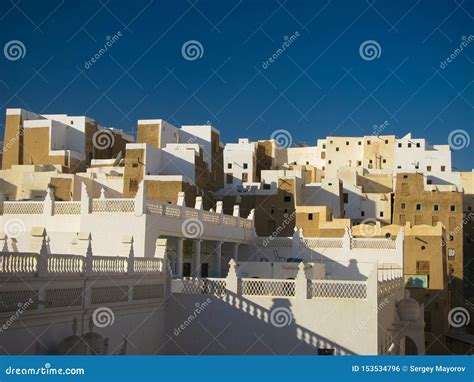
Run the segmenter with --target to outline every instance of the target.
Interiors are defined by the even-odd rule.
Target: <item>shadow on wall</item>
[[[192,355],[231,355],[349,355],[356,354],[344,347],[296,323],[293,315],[294,309],[294,300],[284,298],[262,299],[272,303],[266,308],[227,290],[227,294],[223,296],[174,294],[167,305],[166,339],[157,354]]]

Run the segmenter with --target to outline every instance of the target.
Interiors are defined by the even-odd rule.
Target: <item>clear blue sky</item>
[[[447,143],[449,133],[455,129],[464,129],[472,138],[471,146],[453,152],[453,164],[459,171],[474,168],[472,158],[474,143],[474,91],[473,82],[474,40],[443,69],[439,65],[463,42],[462,37],[473,34],[474,0],[354,1],[168,1],[149,0],[139,1],[4,1],[0,2],[0,43],[2,50],[12,40],[20,40],[27,50],[23,58],[11,60],[0,54],[0,103],[3,115],[6,107],[23,107],[39,113],[86,114],[103,125],[135,132],[137,119],[162,118],[177,125],[211,123],[220,130],[224,142],[230,142],[242,137],[266,139],[277,129],[288,129],[294,141],[310,144],[327,135],[351,135],[372,134],[374,124],[390,123],[382,133],[401,136],[411,131],[415,137],[425,137],[432,143]],[[202,57],[187,61],[182,54],[182,45],[190,40],[198,40],[203,48]],[[364,61],[358,49],[367,40],[374,40],[380,45],[379,58]],[[300,35],[264,70],[263,63],[276,52],[285,40],[296,33]],[[118,31],[122,35],[86,70],[86,64]]]

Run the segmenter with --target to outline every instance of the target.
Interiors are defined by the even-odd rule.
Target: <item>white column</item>
[[[193,263],[192,276],[200,278],[201,276],[201,244],[202,240],[198,239],[197,240],[193,240]]]
[[[178,278],[182,278],[183,276],[183,245],[184,239],[182,238],[177,238],[176,241],[176,274]]]
[[[238,262],[238,250],[239,244],[237,243],[233,243],[232,247],[233,249],[233,255],[232,257],[237,264]]]
[[[222,246],[223,242],[219,241],[220,242],[217,242],[215,249],[215,261],[214,265],[215,269],[214,274],[215,277],[221,277],[221,254]]]

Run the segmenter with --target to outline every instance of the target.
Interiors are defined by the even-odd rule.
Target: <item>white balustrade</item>
[[[295,280],[286,280],[264,279],[250,279],[242,278],[240,285],[240,291],[242,295],[253,296],[259,296],[266,297],[270,296],[275,297],[295,297]]]
[[[367,281],[339,280],[309,280],[309,295],[313,298],[332,298],[339,299],[343,298],[348,299],[367,299]]]
[[[39,255],[35,253],[30,253],[0,252],[0,273],[34,273],[38,271]]]

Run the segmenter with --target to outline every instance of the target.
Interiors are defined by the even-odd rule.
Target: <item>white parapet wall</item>
[[[166,354],[332,354],[340,355],[361,354],[386,354],[387,350],[380,341],[388,341],[390,329],[399,322],[395,304],[403,298],[402,273],[400,269],[391,269],[380,276],[375,265],[367,280],[324,280],[307,278],[308,264],[300,264],[295,279],[249,278],[238,277],[239,269],[245,265],[231,262],[229,274],[226,279],[199,279],[187,278],[172,280],[172,291],[175,295],[168,305],[166,330],[172,337],[161,353]],[[383,329],[379,325],[379,317],[384,314]],[[218,341],[212,341],[209,332],[218,337]]]

